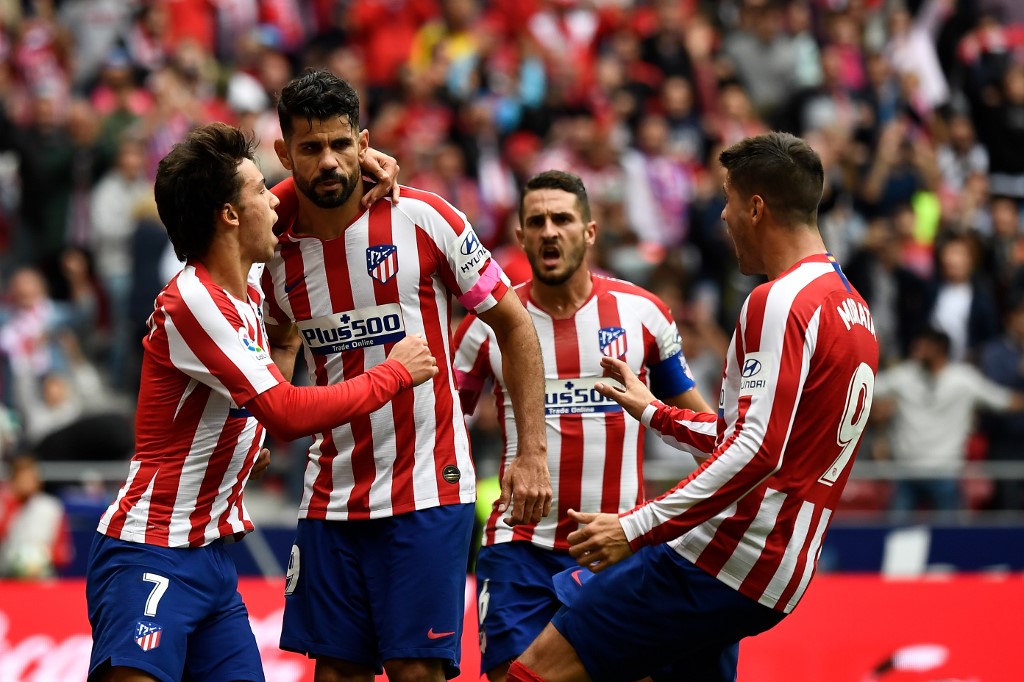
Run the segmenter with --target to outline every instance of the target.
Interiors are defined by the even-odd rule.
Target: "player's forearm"
[[[643,546],[663,543],[676,538],[717,515],[741,499],[776,471],[779,463],[778,458],[769,458],[759,446],[761,439],[751,434],[741,434],[737,438],[718,450],[685,480],[663,495],[621,515],[621,523],[634,552]]]
[[[271,358],[282,374],[287,381],[291,382],[293,377],[298,350],[298,345],[287,344],[279,346],[271,344],[270,349]]]
[[[693,454],[699,453],[702,458],[709,456],[714,450],[717,438],[717,415],[709,411],[681,408],[668,405],[656,400],[647,407],[641,417],[641,422],[661,435],[662,439],[678,448]]]
[[[252,399],[245,406],[275,437],[288,441],[329,430],[356,417],[368,414],[381,408],[401,391],[413,385],[411,375],[398,361],[388,360],[357,377],[329,386],[296,387],[289,383],[282,383]]]
[[[499,340],[506,385],[513,408],[520,452],[534,454],[546,460],[546,427],[544,415],[545,390],[542,356],[536,332],[531,322],[525,325],[519,325],[508,334],[503,345]]]

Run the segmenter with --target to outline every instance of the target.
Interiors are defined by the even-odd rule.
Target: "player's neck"
[[[817,254],[825,254],[827,250],[819,232],[815,226],[784,227],[780,226],[773,229],[771,237],[765,244],[765,258],[764,263],[768,278],[773,280],[802,260]]]
[[[243,301],[247,299],[248,285],[248,275],[253,264],[250,260],[242,259],[236,249],[217,247],[215,244],[201,262],[208,272],[212,281],[236,298]]]
[[[299,208],[293,230],[296,235],[310,236],[325,240],[333,239],[341,236],[350,223],[363,211],[361,200],[364,194],[363,182],[361,178],[352,194],[343,205],[333,208],[320,208],[301,192],[298,193]]]
[[[548,285],[536,278],[532,281],[530,296],[533,300],[554,319],[564,319],[572,317],[589,298],[593,290],[593,282],[591,274],[586,267],[581,267],[567,281],[557,285]]]

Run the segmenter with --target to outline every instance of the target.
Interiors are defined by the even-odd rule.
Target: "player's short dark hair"
[[[519,211],[520,223],[523,218],[523,209],[526,195],[532,191],[544,189],[555,189],[567,192],[576,196],[577,206],[580,211],[583,222],[588,224],[591,220],[591,211],[588,196],[584,184],[578,176],[568,172],[557,170],[548,170],[535,175],[527,181],[520,200]]]
[[[353,131],[359,132],[359,119],[360,99],[358,94],[348,82],[325,70],[308,69],[290,82],[282,89],[277,106],[280,125],[285,139],[289,139],[294,131],[293,120],[299,117],[305,118],[310,125],[315,121],[323,121],[346,116]]]
[[[718,162],[729,171],[729,183],[744,199],[759,194],[771,211],[783,222],[813,224],[817,223],[817,210],[823,191],[824,174],[820,157],[804,140],[788,133],[771,132],[740,141],[720,153]]]
[[[205,257],[214,237],[217,214],[226,203],[237,202],[243,183],[237,167],[245,159],[253,160],[254,140],[236,128],[220,122],[215,122],[194,129],[158,163],[154,191],[158,212],[179,260]]]

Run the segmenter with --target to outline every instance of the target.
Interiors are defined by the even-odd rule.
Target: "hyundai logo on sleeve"
[[[470,232],[463,241],[461,247],[461,253],[468,256],[474,252],[479,248],[480,244],[479,240],[474,232]]]
[[[771,357],[765,353],[756,351],[747,353],[743,361],[739,390],[740,395],[759,395],[767,392],[767,383],[771,375]]]

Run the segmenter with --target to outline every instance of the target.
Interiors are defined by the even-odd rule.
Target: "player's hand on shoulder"
[[[595,387],[598,392],[622,406],[632,417],[639,420],[645,408],[654,401],[655,397],[643,382],[636,375],[625,362],[615,358],[603,357],[601,363],[606,372],[606,376],[618,382],[623,388],[607,383],[598,383]]]
[[[570,509],[567,515],[582,526],[568,535],[567,539],[570,545],[570,553],[577,561],[579,565],[589,568],[592,572],[597,573],[628,557],[633,553],[617,515],[610,513],[583,513]]]
[[[365,154],[361,163],[361,169],[364,174],[375,179],[376,183],[363,197],[361,202],[364,207],[368,207],[379,199],[389,195],[393,203],[398,203],[400,194],[400,187],[398,183],[400,168],[396,159],[380,151],[370,147]]]
[[[427,341],[419,335],[410,335],[401,340],[393,347],[388,359],[397,361],[403,365],[412,377],[413,385],[417,386],[437,375],[438,369],[436,360],[430,351]]]

